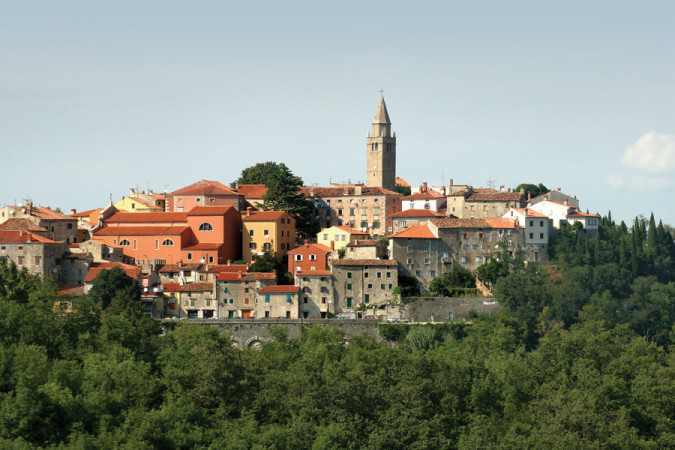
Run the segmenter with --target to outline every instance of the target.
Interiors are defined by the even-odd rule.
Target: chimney
[[[247,207],[246,210],[246,215],[249,216],[251,215],[252,208],[251,207]]]
[[[307,239],[304,240],[304,245],[308,245],[308,243],[309,243]]]
[[[500,192],[504,192],[505,188],[505,187],[504,185],[500,185]]]
[[[183,265],[182,260],[183,259],[179,259],[178,262],[178,267],[181,268],[182,268]]]
[[[511,192],[511,188],[509,186],[508,190],[509,194]]]
[[[422,192],[427,192],[427,182],[425,182],[427,181],[423,182],[423,188]]]
[[[528,201],[531,200],[531,191],[528,191],[527,194],[527,199]]]
[[[362,195],[362,185],[355,185],[354,187],[355,191],[354,192],[356,196],[358,196]]]
[[[19,230],[20,234],[19,235],[21,238],[23,235],[23,230]]]
[[[558,192],[561,192],[561,187],[559,187],[557,188]]]
[[[228,259],[227,262],[227,266],[230,266],[232,261],[230,260],[232,259]]]
[[[452,186],[454,185],[454,180],[452,179],[450,179],[450,181],[449,185]]]
[[[71,215],[77,214],[75,213],[77,212],[75,208],[72,208],[71,211]]]
[[[314,197],[314,186],[310,186],[310,197]]]
[[[444,197],[446,194],[446,188],[443,186],[441,189],[441,193]]]

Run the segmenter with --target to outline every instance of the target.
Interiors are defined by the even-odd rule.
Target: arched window
[[[206,223],[202,223],[199,227],[199,231],[213,231],[213,227],[210,223],[204,222]]]
[[[120,241],[119,245],[122,246],[129,246],[131,245],[129,240],[125,239],[124,239]]]
[[[162,242],[162,246],[174,246],[174,244],[173,240],[169,239],[166,239]]]

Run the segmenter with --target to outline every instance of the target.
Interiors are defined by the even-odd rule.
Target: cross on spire
[[[382,87],[379,91],[381,95],[382,97],[383,95],[384,90]]]

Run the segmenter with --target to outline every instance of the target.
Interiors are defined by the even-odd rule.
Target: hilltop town
[[[326,187],[296,186],[297,196],[308,200],[310,207],[303,215],[283,207],[267,184],[224,184],[219,181],[201,180],[172,192],[132,189],[120,200],[91,210],[66,213],[28,201],[0,208],[0,259],[57,282],[62,294],[84,295],[102,270],[118,267],[141,283],[144,312],[155,318],[231,319],[238,318],[326,318],[338,315],[353,317],[385,317],[388,305],[397,304],[406,293],[428,294],[434,281],[460,268],[476,279],[463,287],[477,295],[490,295],[490,283],[480,279],[481,268],[493,262],[532,264],[547,260],[549,243],[561,227],[572,227],[582,240],[597,235],[600,216],[581,211],[579,199],[558,189],[533,195],[524,189],[477,187],[452,181],[443,186],[411,186],[396,174],[396,138],[385,102],[381,96],[367,140],[367,183],[335,184]]]

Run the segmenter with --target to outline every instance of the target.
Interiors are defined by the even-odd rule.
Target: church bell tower
[[[370,187],[380,187],[391,190],[395,189],[396,169],[396,135],[391,133],[391,123],[383,96],[381,96],[374,119],[372,123],[372,131],[367,138],[367,181],[366,185]]]

